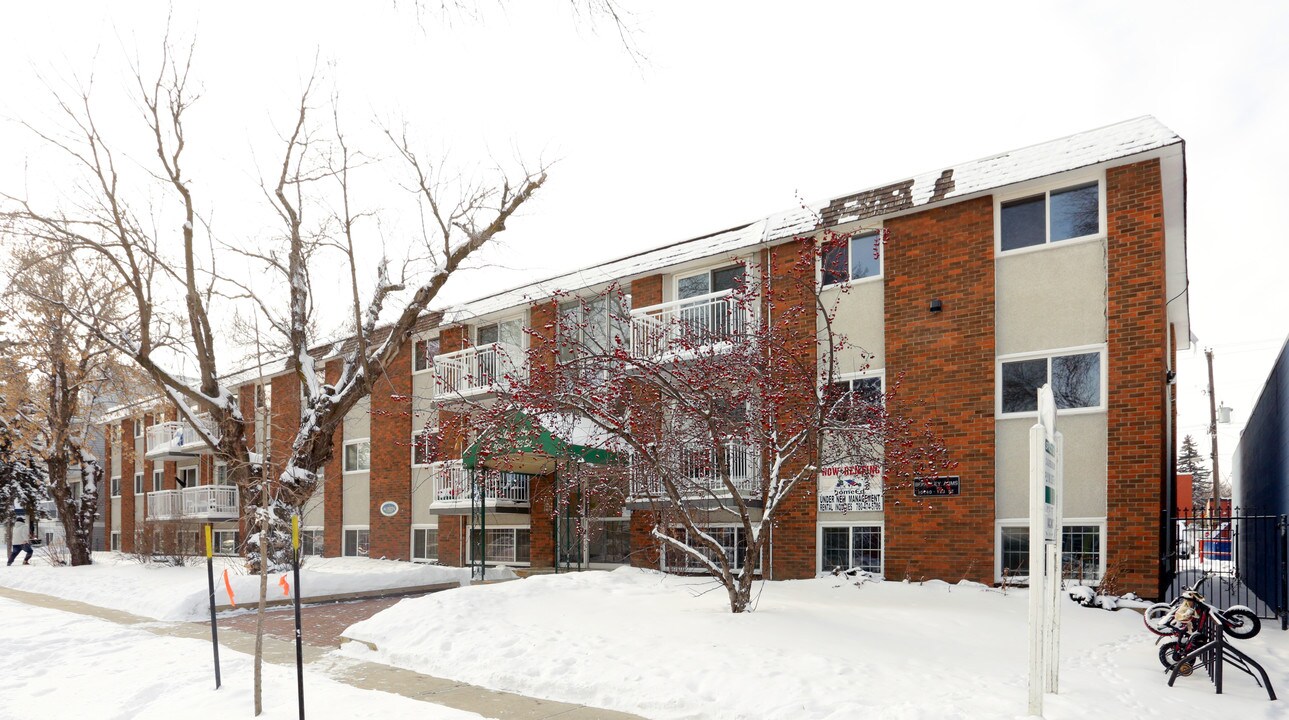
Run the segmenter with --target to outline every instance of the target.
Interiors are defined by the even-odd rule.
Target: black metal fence
[[[1243,604],[1263,618],[1280,620],[1282,628],[1289,628],[1289,516],[1259,514],[1235,508],[1209,513],[1201,506],[1174,513],[1167,521],[1170,576],[1168,600],[1207,573],[1209,577],[1200,590],[1213,604],[1223,607]]]

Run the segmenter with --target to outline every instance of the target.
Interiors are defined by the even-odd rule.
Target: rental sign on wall
[[[823,467],[819,473],[818,512],[847,512],[875,510],[879,511],[883,509],[882,494],[881,467],[875,464],[851,464]]]

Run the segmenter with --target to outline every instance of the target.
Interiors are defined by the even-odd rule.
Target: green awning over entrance
[[[554,424],[564,426],[563,434],[569,437],[559,437],[538,420],[522,412],[516,412],[501,425],[487,431],[466,450],[461,459],[465,469],[484,468],[538,475],[552,473],[558,461],[570,459],[598,465],[616,462],[616,454],[602,446],[602,434],[589,421],[563,416],[553,416]]]

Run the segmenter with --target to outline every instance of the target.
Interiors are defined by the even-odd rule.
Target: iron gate
[[[1252,609],[1259,617],[1280,620],[1282,628],[1289,628],[1289,515],[1262,515],[1237,509],[1210,514],[1202,506],[1175,512],[1166,522],[1167,544],[1166,565],[1169,571],[1168,600],[1207,573],[1209,577],[1200,589],[1210,601],[1219,606],[1243,605]]]

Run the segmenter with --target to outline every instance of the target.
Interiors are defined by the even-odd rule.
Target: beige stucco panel
[[[304,504],[302,510],[301,527],[320,527],[324,525],[325,519],[325,490],[320,486]]]
[[[115,497],[110,500],[111,504],[111,515],[114,520],[113,532],[121,532],[122,526],[120,519],[122,518],[121,511],[121,497]]]
[[[1106,281],[1105,248],[1102,240],[1065,245],[1057,243],[1040,250],[999,257],[996,262],[996,353],[1000,355],[1103,343],[1106,339]]]
[[[825,307],[832,308],[836,302],[836,309],[833,323],[835,332],[845,335],[849,347],[840,353],[836,370],[840,374],[860,372],[864,370],[879,370],[884,368],[884,287],[881,278],[852,283],[845,291],[838,288],[826,289],[821,295]],[[825,326],[821,318],[818,325],[821,332]],[[873,357],[867,360],[863,358],[865,352]]]
[[[368,526],[370,521],[370,482],[369,473],[363,472],[343,475],[343,492],[342,501],[343,505],[342,524],[348,526]]]
[[[343,440],[370,438],[370,397],[361,400],[347,413],[343,422]]]
[[[1107,421],[1105,413],[1086,414],[1058,416],[1057,426],[1063,437],[1063,454],[1064,462],[1063,485],[1065,493],[1063,513],[1066,518],[1106,517],[1107,451]],[[1011,519],[1028,517],[1029,458],[1028,439],[1029,429],[1036,421],[1032,418],[1015,418],[996,421],[996,517]]]
[[[436,414],[433,409],[433,379],[434,375],[432,371],[419,372],[412,375],[412,410],[413,414],[412,427],[414,433],[430,424]]]
[[[411,499],[411,523],[422,525],[437,525],[437,516],[429,513],[429,506],[433,498],[433,486],[432,473],[429,468],[415,468],[411,468],[411,484],[412,488]]]

